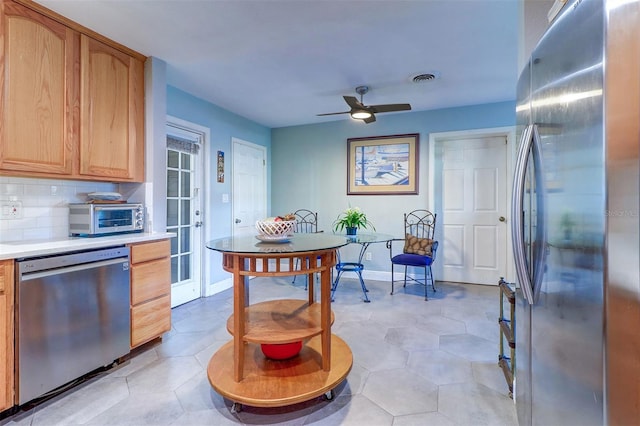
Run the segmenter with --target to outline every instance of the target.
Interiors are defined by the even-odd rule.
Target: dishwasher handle
[[[52,269],[36,272],[25,272],[20,275],[20,282],[23,282],[36,279],[67,273],[86,270],[122,263],[123,271],[129,271],[129,261],[127,257],[121,257],[102,261],[92,262],[84,264],[61,268]]]

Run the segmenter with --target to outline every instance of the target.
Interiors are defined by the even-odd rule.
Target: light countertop
[[[134,233],[90,238],[80,237],[70,237],[62,239],[50,240],[21,241],[0,243],[0,260],[49,255],[80,250],[85,250],[143,242],[160,240],[177,236],[172,233],[167,233],[155,232],[153,233]]]

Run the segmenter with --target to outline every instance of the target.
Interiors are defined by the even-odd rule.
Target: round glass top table
[[[335,249],[346,245],[351,242],[345,235],[341,235],[321,233],[304,233],[299,234],[295,234],[280,241],[259,241],[256,236],[251,236],[229,237],[217,239],[206,243],[207,248],[224,253],[262,254],[277,253],[291,253],[312,252],[320,250]]]
[[[328,398],[333,398],[333,389],[346,378],[353,364],[353,357],[349,346],[330,331],[334,316],[331,310],[331,271],[337,260],[337,249],[350,243],[346,236],[321,233],[297,234],[277,242],[263,242],[252,236],[230,237],[213,240],[206,243],[207,248],[222,253],[223,269],[233,274],[233,312],[227,322],[227,330],[234,337],[211,357],[207,370],[209,382],[218,393],[232,401],[234,412],[243,404],[261,407],[277,407],[307,401],[323,394]],[[294,275],[309,275],[308,300],[294,299],[271,300],[253,304],[249,303],[249,277],[276,277]],[[292,345],[300,345],[300,352],[286,359],[270,359],[264,345],[284,349]],[[320,273],[320,301],[316,303],[313,275]]]
[[[348,239],[350,243],[367,244],[375,243],[380,242],[385,242],[396,238],[392,235],[383,233],[376,233],[362,232],[355,235],[351,235],[341,234],[340,235]]]

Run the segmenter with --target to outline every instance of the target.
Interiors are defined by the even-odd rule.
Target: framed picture
[[[217,151],[217,182],[222,183],[224,182],[224,152],[222,151]]]
[[[419,134],[411,134],[358,138],[349,138],[347,158],[348,163],[347,176],[347,195],[418,195],[419,171],[418,165]]]

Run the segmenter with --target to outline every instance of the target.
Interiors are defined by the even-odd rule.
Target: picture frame
[[[224,183],[224,152],[222,151],[217,151],[217,182],[220,183]]]
[[[419,133],[408,134],[354,138],[347,139],[347,195],[418,195],[419,183]]]

